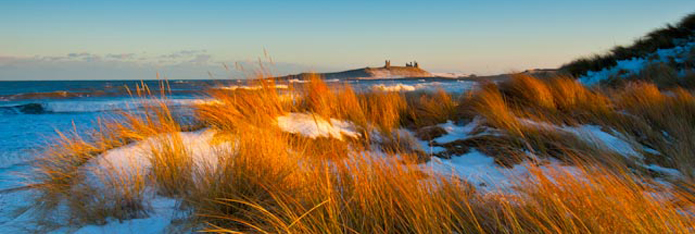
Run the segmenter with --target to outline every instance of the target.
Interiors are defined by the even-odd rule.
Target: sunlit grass
[[[690,177],[693,169],[695,97],[681,89],[665,92],[650,83],[635,83],[621,91],[589,89],[566,77],[543,79],[518,75],[506,84],[486,83],[459,97],[442,91],[414,93],[373,91],[357,92],[348,84],[327,85],[318,77],[312,77],[308,83],[291,85],[289,90],[278,90],[272,80],[259,79],[254,82],[262,88],[254,90],[213,89],[206,92],[211,100],[194,106],[196,120],[215,133],[211,145],[221,146],[215,152],[219,155],[214,164],[197,165],[180,133],[192,128],[178,122],[163,98],[146,106],[142,112],[124,112],[115,121],[104,121],[93,134],[65,133],[37,164],[37,206],[48,212],[62,209],[60,204],[66,204],[68,214],[74,225],[104,223],[111,218],[124,219],[146,217],[149,211],[144,194],[154,189],[156,195],[180,199],[180,208],[193,214],[188,220],[192,229],[216,232],[347,233],[499,233],[554,232],[581,233],[593,232],[632,233],[690,232],[695,223],[689,211],[693,206],[689,180],[673,181],[679,187],[659,186],[640,166],[647,162],[675,168]],[[488,133],[461,143],[494,158],[498,164],[512,168],[523,162],[530,172],[530,178],[518,178],[514,193],[481,193],[463,178],[423,166],[433,155],[426,155],[409,132],[450,121],[465,122],[477,116],[481,119],[481,125]],[[317,119],[335,119],[349,121],[361,133],[360,137],[341,139],[326,137],[311,138],[281,131],[276,119],[291,112],[309,113]],[[152,167],[146,174],[121,174],[106,167],[99,171],[97,184],[90,183],[84,167],[109,150],[136,142],[148,142],[145,154]],[[557,128],[593,124],[625,135],[626,141],[654,149],[662,153],[638,162]],[[543,170],[548,160],[558,160],[574,169]]]

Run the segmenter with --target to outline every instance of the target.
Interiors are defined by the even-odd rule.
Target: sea
[[[138,95],[136,91],[138,87],[147,86],[152,96],[166,95],[168,106],[183,115],[192,113],[192,104],[209,99],[205,94],[206,89],[252,87],[251,81],[245,80],[171,80],[167,81],[155,80],[144,81],[124,80],[99,80],[97,81],[0,81],[0,191],[23,186],[28,182],[24,180],[26,174],[31,172],[31,163],[41,156],[42,150],[53,143],[58,137],[57,131],[84,134],[94,130],[99,119],[117,118],[119,111],[138,111],[139,106],[148,95]],[[408,92],[433,90],[441,88],[449,92],[463,92],[474,87],[475,82],[450,79],[426,79],[389,79],[367,80],[327,80],[328,83],[347,82],[358,91],[377,89]],[[285,83],[300,83],[304,81],[292,80]]]

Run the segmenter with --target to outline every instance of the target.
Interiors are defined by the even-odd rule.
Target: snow
[[[31,190],[20,190],[13,192],[6,192],[0,193],[0,233],[22,233],[27,232],[33,227],[34,223],[35,212],[30,208],[32,204],[32,199],[35,194],[35,192]]]
[[[360,135],[352,124],[348,122],[334,119],[326,120],[323,118],[316,115],[303,113],[287,113],[289,114],[277,117],[277,124],[284,132],[296,133],[310,138],[325,137],[331,137],[342,140],[344,136],[355,138],[359,137]]]
[[[511,168],[500,167],[495,163],[493,158],[473,149],[467,153],[446,159],[434,157],[423,166],[423,170],[445,175],[455,175],[467,181],[476,187],[482,193],[490,193],[513,194],[515,186],[519,185],[519,181],[529,181],[523,179],[534,179],[529,172],[529,167],[537,167],[544,172],[560,171],[567,172],[573,175],[582,176],[580,170],[573,166],[562,165],[559,161],[552,159],[542,160],[548,163],[541,166],[535,166],[528,162],[523,162]],[[597,147],[613,151],[626,157],[641,159],[641,154],[637,152],[632,144],[621,135],[614,131],[606,132],[599,126],[593,125],[569,126],[557,126],[549,123],[532,121],[528,119],[518,119],[525,125],[552,130],[561,131],[573,134]],[[434,139],[433,142],[440,143],[446,143],[471,137],[471,132],[483,123],[481,117],[477,117],[465,126],[457,125],[450,121],[446,123],[437,125],[447,131],[447,134]],[[654,165],[644,167],[671,176],[677,176],[681,174],[675,169],[664,168]],[[444,150],[434,147],[427,153],[437,153]],[[421,141],[423,148],[429,147],[429,142]],[[477,134],[495,134],[488,131]],[[545,173],[551,175],[554,173]]]
[[[434,157],[428,162],[422,165],[423,170],[446,176],[457,176],[467,181],[479,191],[483,193],[513,193],[513,186],[518,183],[519,178],[528,177],[528,163],[519,164],[512,168],[504,168],[497,165],[492,157],[486,155],[473,149],[468,153],[461,155],[457,155],[448,159],[443,159]],[[434,139],[433,142],[440,143],[446,143],[471,137],[471,132],[481,124],[482,120],[479,116],[472,121],[463,126],[457,125],[451,121],[437,125],[447,131],[447,134]],[[445,150],[440,147],[433,147],[429,153],[436,153]],[[429,147],[429,142],[421,141],[423,148]]]
[[[565,130],[573,133],[578,136],[585,141],[596,144],[598,147],[608,149],[626,157],[633,157],[642,158],[641,154],[636,151],[632,144],[627,141],[613,135],[617,135],[623,137],[620,133],[613,131],[611,132],[614,134],[610,134],[602,130],[600,126],[592,125],[583,125],[576,127],[564,127]]]
[[[213,144],[213,138],[217,131],[206,129],[194,132],[181,132],[157,135],[128,145],[106,151],[83,166],[82,170],[87,177],[85,181],[96,189],[108,189],[108,185],[117,184],[131,185],[127,181],[134,181],[135,177],[150,174],[152,166],[150,159],[153,150],[163,144],[168,144],[167,140],[176,134],[181,139],[181,143],[190,154],[194,164],[199,170],[214,170],[220,156],[232,149],[230,144]],[[106,225],[89,225],[78,228],[74,233],[167,233],[178,210],[178,200],[157,195],[153,189],[148,187],[142,193],[147,210],[147,217],[121,221],[109,219]],[[64,228],[56,231],[61,232],[71,231]],[[138,191],[134,189],[130,191]]]
[[[423,141],[420,140],[419,142],[421,146],[421,147],[426,154],[435,154],[440,153],[446,151],[446,148],[437,146],[431,146],[430,147],[429,142]]]
[[[133,219],[122,222],[115,221],[109,222],[105,225],[101,226],[91,225],[85,226],[74,232],[76,234],[106,233],[137,233],[148,234],[165,233],[166,228],[170,221],[165,218],[161,217],[151,217],[144,219]]]
[[[602,70],[597,72],[589,71],[586,75],[579,78],[580,82],[586,85],[594,85],[599,83],[604,80],[606,80],[616,75],[621,71],[625,71],[629,74],[638,74],[648,63],[647,59],[639,58],[633,58],[628,60],[623,60],[617,61],[617,65],[610,68],[606,68]]]
[[[525,162],[518,164],[511,168],[500,167],[495,163],[493,158],[475,150],[472,150],[466,154],[446,159],[434,158],[422,166],[424,171],[431,171],[440,175],[449,176],[456,176],[475,186],[477,191],[484,195],[489,194],[517,194],[515,187],[519,186],[521,182],[533,182],[534,178],[529,169],[535,167],[539,168],[546,175],[552,175],[554,171],[562,171],[578,177],[583,176],[578,168],[573,166],[562,165],[559,161],[552,159],[547,160],[546,163],[540,166],[534,166],[529,162]]]
[[[112,220],[106,224],[101,226],[97,225],[87,225],[80,228],[73,233],[79,234],[100,233],[144,233],[142,234],[168,233],[167,229],[172,222],[176,211],[177,201],[173,199],[159,197],[152,201],[153,210],[147,218],[125,220],[120,222],[116,220]]]
[[[447,121],[447,123],[436,125],[446,131],[447,133],[439,137],[432,139],[430,142],[418,139],[417,139],[420,144],[421,148],[428,154],[435,154],[446,151],[446,149],[442,147],[438,146],[430,146],[436,143],[442,144],[451,142],[456,140],[465,139],[470,137],[470,132],[475,129],[479,125],[481,121],[481,117],[476,117],[473,121],[463,126],[456,125],[453,121]]]
[[[465,125],[461,126],[456,124],[452,121],[447,121],[447,123],[436,125],[446,131],[448,133],[434,139],[430,142],[419,140],[421,147],[426,153],[430,154],[434,154],[442,152],[446,150],[445,148],[437,146],[430,146],[435,143],[443,144],[459,140],[465,139],[471,137],[471,132],[478,127],[479,127],[482,121],[482,118],[478,116],[470,122]],[[491,133],[487,132],[483,132],[474,136],[478,136]]]
[[[150,159],[153,148],[157,147],[164,141],[173,136],[169,134],[156,136],[134,143],[107,151],[93,160],[85,166],[87,173],[97,177],[91,184],[100,184],[101,180],[116,176],[120,177],[133,178],[140,175],[146,175],[152,167]],[[181,139],[182,144],[191,155],[194,163],[197,167],[204,168],[212,168],[216,165],[219,153],[229,150],[230,145],[213,145],[211,142],[216,131],[211,130],[202,130],[195,132],[189,132],[171,133],[178,135]]]
[[[654,164],[649,164],[651,165],[644,166],[648,169],[652,171],[657,172],[670,177],[675,178],[683,178],[683,174],[679,171],[675,169],[662,167]]]
[[[584,141],[592,144],[597,148],[609,150],[628,158],[634,159],[637,164],[642,166],[645,168],[672,178],[682,178],[683,174],[676,169],[662,167],[658,165],[652,164],[649,165],[643,164],[645,158],[637,149],[650,154],[661,155],[661,153],[653,149],[641,145],[626,138],[623,134],[611,129],[610,133],[603,130],[602,126],[592,125],[583,125],[574,127],[566,126],[562,126],[562,127],[547,123],[537,122],[526,119],[520,119],[520,122],[529,125],[536,126],[540,128],[553,129],[559,131],[564,131],[574,134]]]
[[[484,191],[500,190],[510,188],[510,178],[505,174],[505,170],[494,163],[494,159],[477,151],[473,150],[463,155],[453,157],[449,159],[432,158],[424,167],[425,171],[429,169],[437,173],[444,175],[455,175]]]
[[[635,150],[636,143],[632,143],[621,134],[613,130],[610,133],[603,131],[601,126],[594,125],[566,126],[559,126],[543,122],[537,122],[532,120],[520,118],[519,122],[528,126],[532,126],[549,130],[561,131],[574,134],[575,135],[586,142],[592,144],[598,148],[610,150],[626,157],[631,157],[642,158],[641,154]]]
[[[446,134],[437,138],[432,139],[438,143],[446,143],[454,141],[459,139],[463,139],[468,138],[471,131],[480,124],[481,119],[478,117],[472,121],[464,126],[459,126],[455,124],[451,121],[446,122],[448,123],[437,125],[447,131],[448,134]]]

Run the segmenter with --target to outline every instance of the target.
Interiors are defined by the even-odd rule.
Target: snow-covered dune
[[[685,63],[694,61],[689,61],[695,49],[695,42],[689,42],[672,48],[664,49],[660,49],[653,53],[644,55],[639,57],[635,57],[628,59],[617,61],[617,65],[603,69],[599,71],[589,71],[585,74],[579,77],[579,81],[586,85],[595,85],[610,79],[619,79],[641,74],[640,73],[649,65],[661,63],[668,64],[676,69],[677,69],[678,76],[682,77],[686,75],[687,69],[691,69]],[[678,69],[675,67],[685,67],[682,69]]]

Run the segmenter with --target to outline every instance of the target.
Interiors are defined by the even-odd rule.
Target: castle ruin
[[[412,67],[419,68],[419,65],[417,61],[412,61],[414,62],[410,62],[406,63],[405,67]],[[384,68],[388,69],[391,68],[391,61],[389,60],[385,60],[385,63]]]

